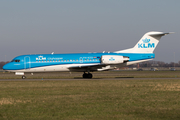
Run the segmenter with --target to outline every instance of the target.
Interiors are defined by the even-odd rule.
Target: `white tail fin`
[[[169,34],[171,33],[156,32],[149,32],[145,34],[133,48],[123,50],[114,52],[117,53],[153,53],[154,50],[159,42],[160,38],[165,35]]]

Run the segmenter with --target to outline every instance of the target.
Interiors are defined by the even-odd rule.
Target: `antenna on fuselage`
[[[53,55],[54,53],[55,52],[50,53]]]

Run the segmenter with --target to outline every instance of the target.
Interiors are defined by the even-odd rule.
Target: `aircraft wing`
[[[71,71],[98,71],[98,69],[102,69],[102,67],[105,67],[109,65],[103,64],[79,64],[77,65],[70,66],[67,68]]]

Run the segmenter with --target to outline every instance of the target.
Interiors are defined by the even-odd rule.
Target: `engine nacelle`
[[[129,58],[127,57],[115,55],[103,55],[101,58],[101,63],[108,64],[118,64],[123,63],[129,61]]]

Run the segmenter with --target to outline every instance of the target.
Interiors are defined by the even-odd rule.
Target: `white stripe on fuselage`
[[[67,68],[75,66],[83,67],[81,66],[88,66],[89,65],[89,66],[93,65],[91,66],[96,65],[100,63],[96,63],[96,64],[69,64],[63,65],[65,64],[61,65],[63,64],[59,65],[46,66],[33,68],[28,69],[16,70],[10,70],[8,71],[15,72],[45,72],[60,71],[71,71]]]

